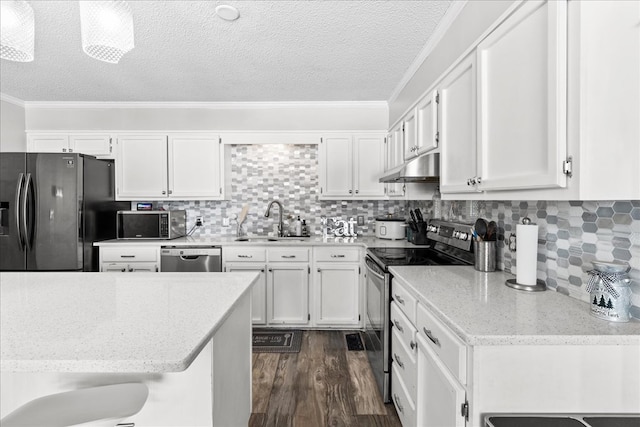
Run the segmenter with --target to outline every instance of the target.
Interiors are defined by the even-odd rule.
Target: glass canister
[[[625,263],[594,261],[594,270],[589,271],[589,280],[586,289],[590,294],[591,308],[591,314],[599,318],[615,322],[628,322],[630,318],[631,297],[630,280],[627,273],[630,269],[629,265]]]

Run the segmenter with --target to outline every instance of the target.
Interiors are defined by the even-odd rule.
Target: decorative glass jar
[[[591,314],[599,318],[615,322],[628,322],[630,318],[631,297],[630,280],[627,274],[629,270],[629,265],[625,263],[594,261],[594,269],[588,272],[590,277],[586,289],[590,293],[591,309]]]

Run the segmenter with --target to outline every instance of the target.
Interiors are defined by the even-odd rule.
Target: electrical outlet
[[[223,217],[222,224],[224,227],[228,227],[230,224],[229,218],[225,217],[224,219]]]
[[[197,218],[196,216],[196,226],[202,226],[204,223],[203,218],[202,216],[198,216]]]
[[[359,226],[363,226],[364,224],[364,216],[357,216],[357,225]]]

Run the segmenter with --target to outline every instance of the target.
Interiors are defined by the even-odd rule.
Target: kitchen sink
[[[286,236],[282,237],[264,236],[251,236],[249,237],[244,237],[236,238],[235,241],[240,242],[252,242],[256,243],[257,242],[261,243],[268,242],[291,241],[306,241],[310,238],[307,236]]]

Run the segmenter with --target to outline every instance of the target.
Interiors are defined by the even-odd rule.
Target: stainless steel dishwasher
[[[161,272],[221,272],[222,268],[221,247],[211,246],[161,246]]]

